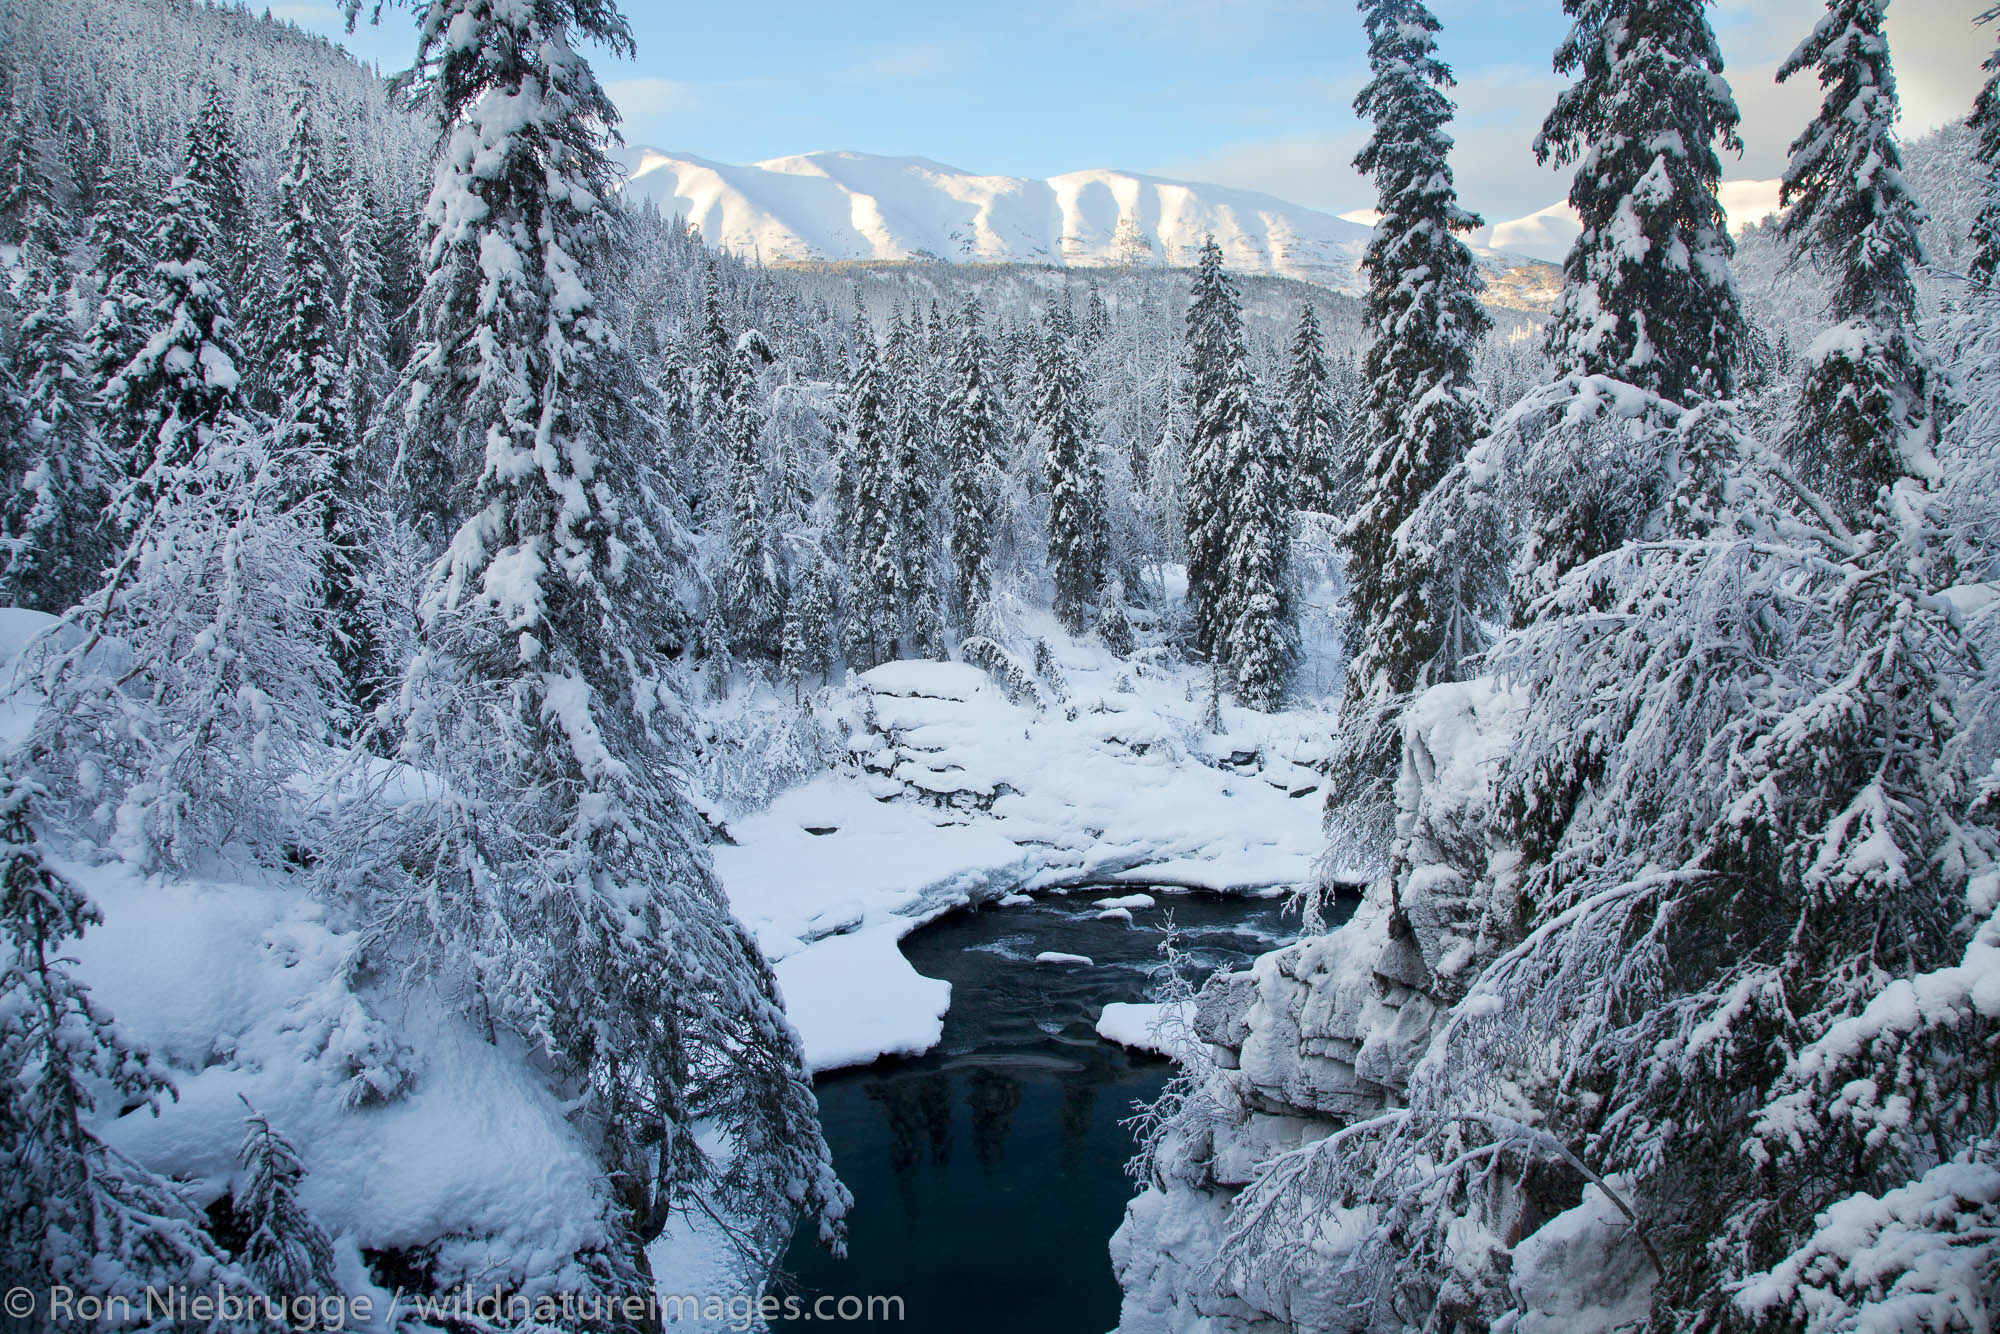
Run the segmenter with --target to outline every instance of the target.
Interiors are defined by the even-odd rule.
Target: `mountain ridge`
[[[1260,192],[1107,169],[1085,169],[1039,180],[977,173],[918,156],[882,156],[835,150],[783,156],[749,164],[726,164],[690,153],[638,146],[627,152],[626,194],[687,218],[711,245],[775,266],[848,261],[1030,263],[1069,268],[1191,266],[1205,234],[1214,233],[1227,267],[1236,272],[1299,279],[1348,295],[1366,287],[1359,269],[1371,228]],[[1528,309],[1543,308],[1557,286],[1553,267],[1534,257],[1478,246],[1474,250],[1497,303]]]

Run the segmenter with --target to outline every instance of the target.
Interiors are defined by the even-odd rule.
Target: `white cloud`
[[[916,79],[936,77],[956,72],[964,65],[964,52],[955,42],[923,41],[884,44],[867,52],[858,60],[838,72],[838,77],[849,79]]]
[[[698,86],[657,77],[644,76],[609,81],[606,90],[625,116],[632,118],[692,112],[701,108],[703,101]]]

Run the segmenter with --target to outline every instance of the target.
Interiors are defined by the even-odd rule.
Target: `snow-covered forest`
[[[659,1329],[653,1293],[762,1292],[799,1229],[840,1254],[856,1201],[822,1132],[813,1076],[934,1048],[951,988],[912,969],[897,941],[950,909],[1109,886],[1099,918],[1154,907],[1148,888],[1293,891],[1303,937],[1195,987],[1172,969],[1128,1044],[1176,1053],[1174,1081],[1137,1122],[1132,1201],[1110,1248],[1128,1331],[1987,1330],[2000,1302],[2000,294],[2000,71],[1960,124],[1904,144],[1882,0],[1832,0],[1781,72],[1824,99],[1793,141],[1781,215],[1732,236],[1716,195],[1741,122],[1703,3],[1562,0],[1572,23],[1537,156],[1566,168],[1581,227],[1551,311],[1490,290],[1450,168],[1453,81],[1423,0],[1360,0],[1371,78],[1354,102],[1379,210],[1354,296],[1231,270],[1212,237],[1193,266],[760,265],[621,191],[616,110],[588,56],[631,54],[633,35],[612,0],[416,0],[421,45],[393,78],[269,13],[184,0],[0,0],[0,1283],[22,1328],[267,1330],[330,1323],[398,1331]],[[216,1295],[198,1316],[148,1309],[165,1290]],[[393,1304],[478,1289],[490,1310]]]

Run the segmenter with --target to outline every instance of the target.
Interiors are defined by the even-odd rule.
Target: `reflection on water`
[[[1086,894],[1019,907],[953,914],[912,935],[903,948],[919,972],[954,983],[940,1048],[924,1058],[822,1077],[815,1085],[836,1167],[856,1197],[846,1262],[833,1261],[802,1235],[785,1259],[801,1295],[899,1295],[905,1300],[904,1331],[1096,1333],[1116,1325],[1119,1296],[1105,1249],[1131,1191],[1122,1169],[1134,1146],[1121,1121],[1158,1094],[1171,1070],[1162,1059],[1131,1055],[1095,1037],[1094,1021],[1105,1002],[1145,999],[1169,909],[1186,948],[1207,968],[1235,966],[1290,936],[1277,901],[1162,894],[1157,909],[1136,911],[1134,925],[1097,920]],[[1035,964],[1032,956],[1046,949],[1089,956],[1091,966]]]

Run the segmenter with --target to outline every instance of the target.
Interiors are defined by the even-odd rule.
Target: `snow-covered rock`
[[[1483,925],[1510,891],[1509,864],[1490,836],[1489,779],[1511,738],[1517,700],[1487,680],[1436,687],[1413,701],[1405,716],[1405,765],[1397,786],[1399,875],[1372,883],[1352,917],[1339,928],[1262,956],[1250,968],[1214,979],[1198,998],[1191,1025],[1213,1069],[1202,1090],[1217,1108],[1181,1159],[1199,1167],[1165,1175],[1131,1204],[1111,1250],[1125,1296],[1121,1331],[1198,1331],[1214,1334],[1301,1328],[1364,1329],[1343,1306],[1350,1299],[1333,1266],[1322,1276],[1330,1286],[1219,1292],[1212,1276],[1230,1201],[1266,1161],[1324,1137],[1348,1122],[1396,1105],[1472,964],[1494,946]],[[1333,1218],[1319,1243],[1337,1252],[1341,1222]]]
[[[949,982],[918,975],[896,944],[915,924],[914,920],[891,920],[852,933],[830,937],[774,965],[788,1015],[800,1034],[808,1067],[813,1073],[870,1062],[886,1054],[915,1055],[927,1051],[938,1042],[951,991]]]
[[[1095,1025],[1098,1036],[1124,1047],[1165,1056],[1176,1056],[1193,1017],[1188,1011],[1163,1002],[1112,1002],[1105,1005]]]

